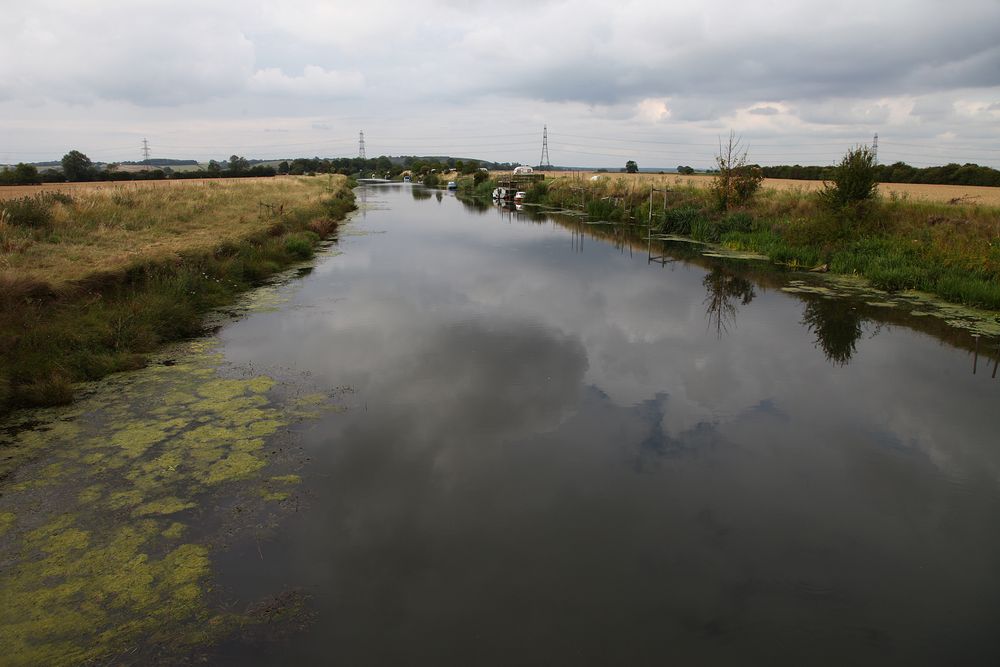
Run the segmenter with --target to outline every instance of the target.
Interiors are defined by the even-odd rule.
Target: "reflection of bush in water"
[[[430,199],[432,195],[430,191],[424,188],[420,187],[411,187],[411,193],[414,200],[423,200]]]
[[[822,349],[830,362],[843,366],[849,362],[856,351],[856,343],[863,333],[863,318],[854,305],[847,301],[819,298],[806,303],[802,322],[816,337],[816,345]]]
[[[715,267],[703,280],[703,285],[707,291],[705,300],[706,312],[710,325],[714,324],[719,338],[728,328],[728,324],[734,322],[737,311],[737,301],[742,305],[747,305],[755,298],[756,294],[752,282],[738,275],[727,273],[719,267]]]

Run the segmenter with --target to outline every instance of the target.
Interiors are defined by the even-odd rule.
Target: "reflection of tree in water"
[[[411,193],[413,200],[426,200],[432,198],[432,193],[426,189],[421,187],[411,187]]]
[[[747,305],[755,298],[756,294],[752,283],[748,280],[737,275],[727,273],[717,266],[703,279],[703,285],[708,292],[704,302],[706,306],[706,314],[710,326],[714,325],[720,339],[723,333],[728,331],[728,325],[734,323],[737,311],[737,301],[742,305]]]
[[[851,302],[837,299],[818,298],[807,302],[804,310],[802,323],[816,336],[816,343],[824,352],[829,361],[842,366],[848,363],[856,351],[856,343],[863,334],[863,324],[865,320]]]

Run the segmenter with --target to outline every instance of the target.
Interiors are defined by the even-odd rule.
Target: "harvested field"
[[[989,187],[892,183],[884,183],[879,186],[880,193],[884,196],[896,195],[905,199],[944,203],[955,201],[962,204],[975,204],[1000,207],[1000,188]],[[600,175],[612,179],[624,178],[630,181],[647,186],[652,183],[673,187],[684,186],[707,187],[713,176],[702,174],[684,176],[676,174],[653,174],[645,173],[635,174],[613,173],[597,174],[590,172],[547,172],[546,176],[553,179],[566,178],[577,178],[588,180],[595,175]],[[762,187],[776,190],[810,192],[817,190],[822,187],[823,181],[783,179],[765,179]]]

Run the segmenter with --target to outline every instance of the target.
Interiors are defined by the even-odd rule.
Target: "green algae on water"
[[[70,665],[105,659],[140,644],[170,647],[179,651],[196,646],[243,622],[230,614],[213,611],[208,596],[211,559],[210,545],[191,528],[197,515],[212,507],[211,494],[239,492],[238,483],[262,485],[252,496],[264,500],[285,500],[300,479],[292,474],[259,478],[268,463],[265,447],[269,438],[290,427],[307,407],[317,411],[331,401],[310,394],[299,400],[271,396],[276,381],[265,376],[221,377],[222,360],[210,341],[196,341],[171,349],[171,363],[116,376],[84,388],[84,397],[71,408],[39,410],[15,419],[3,443],[7,478],[0,501],[0,561],[9,564],[0,573],[0,640],[6,665]]]

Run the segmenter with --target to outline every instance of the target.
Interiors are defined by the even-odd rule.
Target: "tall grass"
[[[855,205],[829,206],[820,193],[804,189],[764,190],[742,206],[722,213],[708,190],[676,177],[642,181],[603,177],[596,181],[560,177],[549,184],[543,204],[584,210],[593,219],[624,220],[628,211],[634,212],[633,220],[642,224],[650,220],[654,230],[768,255],[777,263],[807,269],[826,264],[831,271],[863,276],[877,287],[889,290],[916,289],[931,292],[953,302],[1000,310],[1000,209],[994,206],[946,204],[891,196]],[[650,187],[657,188],[650,198]]]
[[[57,202],[51,206],[52,229],[60,233],[54,242],[31,227],[33,242],[28,251],[3,251],[4,261],[18,266],[35,246],[45,246],[54,257],[48,265],[0,275],[0,413],[15,406],[59,404],[72,400],[73,383],[140,366],[144,355],[161,344],[199,333],[205,311],[230,302],[238,292],[255,285],[290,263],[311,257],[315,246],[353,206],[353,195],[343,180],[330,185],[315,179],[292,188],[261,189],[255,184],[225,190],[227,199],[215,212],[210,209],[220,192],[187,189],[188,199],[173,195],[169,213],[156,209],[162,192],[135,192],[135,199],[77,197],[69,203]],[[67,264],[75,249],[89,237],[99,249],[88,256],[104,261],[75,270]],[[128,228],[135,228],[134,236],[152,240],[150,247],[122,254]],[[275,197],[298,191],[302,199],[284,199],[260,216],[257,196]],[[127,206],[128,215],[111,216],[120,206]],[[211,229],[201,229],[209,218]]]

